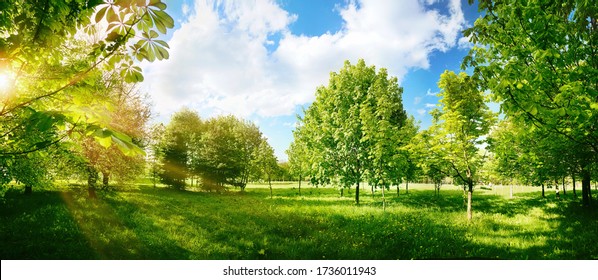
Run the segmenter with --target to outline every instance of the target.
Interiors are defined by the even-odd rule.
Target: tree
[[[515,122],[542,131],[540,134],[550,137],[563,137],[574,144],[575,150],[569,159],[577,162],[581,165],[582,188],[582,200],[584,205],[590,206],[590,192],[591,170],[597,161],[598,149],[598,78],[596,74],[598,67],[598,22],[595,5],[590,1],[497,1],[481,0],[478,5],[483,14],[472,27],[464,32],[475,45],[463,62],[463,67],[474,67],[474,76],[481,80],[484,89],[490,90],[494,101],[501,103],[501,110]],[[560,152],[566,151],[562,145]]]
[[[166,29],[175,26],[172,19],[165,11],[166,5],[159,0],[145,1],[109,1],[105,2],[77,0],[69,1],[3,1],[0,5],[0,75],[4,81],[0,101],[0,135],[7,140],[0,144],[0,162],[22,161],[31,154],[92,134],[95,139],[111,140],[122,149],[137,153],[142,153],[131,138],[111,127],[90,108],[88,92],[93,91],[98,73],[116,71],[127,82],[142,81],[141,67],[135,65],[135,61],[162,59],[168,58],[167,43],[157,39],[159,33],[166,33]],[[35,138],[18,132],[27,127],[36,128]],[[91,98],[96,106],[106,105],[103,100]],[[13,178],[19,174],[4,173],[4,178]]]
[[[482,137],[486,135],[494,121],[495,116],[489,109],[485,103],[484,96],[477,86],[477,81],[465,73],[456,74],[450,71],[445,71],[440,77],[438,85],[441,90],[438,95],[441,99],[439,100],[440,106],[432,111],[433,123],[429,130],[431,151],[444,162],[448,163],[448,171],[457,183],[464,185],[464,189],[467,193],[467,219],[472,220],[472,193],[477,180],[477,172],[483,163],[484,156],[480,154],[480,147],[485,141]]]
[[[232,185],[244,190],[251,175],[255,173],[259,148],[262,142],[262,135],[258,128],[252,123],[238,119],[233,116],[220,116],[206,121],[205,128],[200,140],[201,148],[200,157],[198,161],[198,169],[203,181],[203,188],[207,190],[215,190],[220,191],[227,185]]]
[[[255,173],[260,177],[265,179],[268,182],[270,190],[271,198],[273,197],[273,193],[271,181],[274,174],[278,168],[277,160],[274,154],[274,149],[270,146],[265,138],[262,138],[262,140],[257,151],[257,155],[253,164],[255,169]]]
[[[355,201],[359,205],[359,184],[365,179],[378,186],[388,186],[394,182],[401,166],[397,143],[400,137],[400,131],[406,121],[406,114],[402,106],[402,88],[398,86],[397,79],[388,77],[386,70],[382,68],[377,74],[374,66],[368,67],[362,59],[356,65],[352,65],[347,61],[339,73],[331,73],[328,87],[318,87],[315,101],[305,112],[295,133],[296,151],[303,154],[302,159],[309,163],[309,174],[313,183],[324,184],[336,180],[344,187],[356,186]]]
[[[162,182],[167,185],[176,189],[183,190],[186,185],[186,180],[191,173],[194,164],[196,165],[199,160],[193,151],[197,151],[198,146],[195,140],[202,135],[203,123],[197,113],[185,108],[174,114],[170,122],[165,128],[164,134],[160,143],[159,153],[162,170],[159,175]]]
[[[420,132],[416,135],[411,143],[406,146],[406,148],[423,174],[434,183],[435,194],[439,194],[443,180],[447,177],[451,177],[450,167],[450,163],[446,160],[446,156],[443,150],[439,150],[438,147],[439,143],[435,137],[440,134],[440,125],[434,124],[426,130]]]
[[[130,138],[130,141],[138,146],[144,146],[147,136],[146,125],[151,115],[149,106],[145,96],[138,91],[134,84],[125,83],[120,76],[108,72],[98,84],[98,91],[93,93],[95,97],[108,99],[111,110],[105,109],[109,125],[124,134],[119,138]],[[81,152],[87,160],[88,164],[87,168],[89,187],[90,196],[95,197],[95,181],[98,171],[102,176],[102,187],[107,189],[110,179],[117,179],[121,182],[131,181],[141,174],[145,168],[145,157],[140,153],[132,153],[118,145],[112,145],[112,141],[118,141],[108,137],[95,140],[93,134],[78,141],[82,147]],[[102,107],[96,110],[101,111]]]
[[[286,151],[289,161],[289,170],[292,175],[298,177],[298,191],[301,196],[301,184],[303,180],[308,173],[310,167],[309,164],[310,164],[307,150],[306,149],[306,140],[298,138],[304,135],[297,130],[293,131],[294,136],[294,140]]]

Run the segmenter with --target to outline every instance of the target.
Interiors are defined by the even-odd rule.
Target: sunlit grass
[[[598,215],[580,207],[578,201],[569,195],[560,200],[550,197],[543,199],[537,190],[516,193],[512,200],[507,196],[493,194],[493,190],[477,190],[474,194],[474,220],[467,223],[462,189],[444,185],[438,197],[429,185],[411,185],[407,195],[403,185],[398,197],[395,190],[386,192],[386,207],[383,211],[381,192],[372,193],[367,187],[362,190],[359,207],[354,204],[354,191],[345,190],[342,197],[338,189],[302,186],[300,196],[295,182],[276,185],[272,199],[267,185],[250,185],[244,193],[234,189],[220,194],[138,186],[115,192],[102,192],[98,201],[89,201],[82,189],[73,187],[52,191],[36,191],[31,197],[9,190],[1,201],[0,250],[2,259],[468,259],[598,259],[598,244],[593,241],[598,234]]]

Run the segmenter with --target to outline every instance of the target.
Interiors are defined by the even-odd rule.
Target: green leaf
[[[101,9],[96,13],[95,20],[96,23],[100,22],[104,17],[105,16],[107,11],[109,7],[110,6],[107,6]]]

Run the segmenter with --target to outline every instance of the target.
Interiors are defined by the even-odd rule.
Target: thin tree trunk
[[[273,192],[272,188],[271,179],[269,175],[268,176],[268,181],[270,190],[271,198],[272,200],[273,196]]]
[[[104,188],[108,188],[109,186],[109,173],[107,172],[102,172],[102,183]]]
[[[27,195],[31,195],[32,193],[32,186],[30,185],[26,185],[25,187],[24,194]]]
[[[382,193],[383,207],[383,211],[385,211],[385,186],[382,186]]]
[[[565,177],[562,178],[562,184],[563,194],[565,197],[566,193],[566,190]]]
[[[358,182],[357,184],[355,196],[355,200],[357,205],[359,205],[359,195],[360,183]]]
[[[511,182],[510,187],[510,199],[514,198],[513,197],[513,186]]]
[[[589,169],[589,166],[586,165],[582,170],[582,204],[585,206],[590,207],[591,203],[591,177]]]
[[[472,195],[473,187],[471,183],[467,183],[469,184],[467,195],[467,217],[468,221],[471,221],[472,219]]]
[[[545,198],[545,186],[543,182],[541,186],[542,188],[542,197]]]
[[[299,175],[299,182],[298,187],[300,197],[301,195],[301,187],[302,175]]]
[[[96,192],[96,187],[98,176],[97,172],[94,167],[90,166],[88,166],[88,194],[89,198],[94,199],[98,198],[97,197]]]
[[[571,175],[571,181],[573,181],[573,196],[577,197],[577,192],[575,190],[575,175]]]

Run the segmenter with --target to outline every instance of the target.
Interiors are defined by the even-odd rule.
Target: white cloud
[[[183,3],[182,6],[182,11],[184,16],[189,16],[190,14],[190,8],[188,4],[187,3]]]
[[[470,40],[469,37],[462,37],[458,39],[458,47],[459,49],[468,50],[472,48],[475,45],[468,40]]]
[[[435,96],[440,92],[432,92],[431,89],[428,89],[426,95],[427,96]]]
[[[415,112],[417,112],[419,116],[423,116],[426,112],[426,110],[424,109],[419,109]]]
[[[457,46],[459,34],[465,23],[459,0],[451,0],[446,11],[428,10],[422,1],[391,1],[365,0],[350,3],[337,9],[344,22],[342,29],[335,33],[328,33],[313,37],[294,35],[289,29],[290,24],[296,20],[297,15],[291,15],[272,0],[236,1],[221,1],[197,0],[193,7],[182,8],[188,17],[182,21],[181,28],[175,31],[170,42],[170,60],[143,65],[146,78],[144,85],[155,101],[155,110],[166,117],[184,105],[198,110],[203,115],[230,113],[244,117],[256,114],[262,116],[292,115],[296,105],[305,104],[313,101],[316,86],[327,84],[330,71],[338,71],[347,58],[355,64],[358,58],[364,58],[366,63],[389,69],[390,74],[400,79],[412,68],[429,68],[429,55],[434,51],[444,51]],[[270,36],[275,34],[281,35],[278,43]]]
[[[425,106],[425,108],[435,108],[436,106],[436,104],[428,103],[426,103]]]

